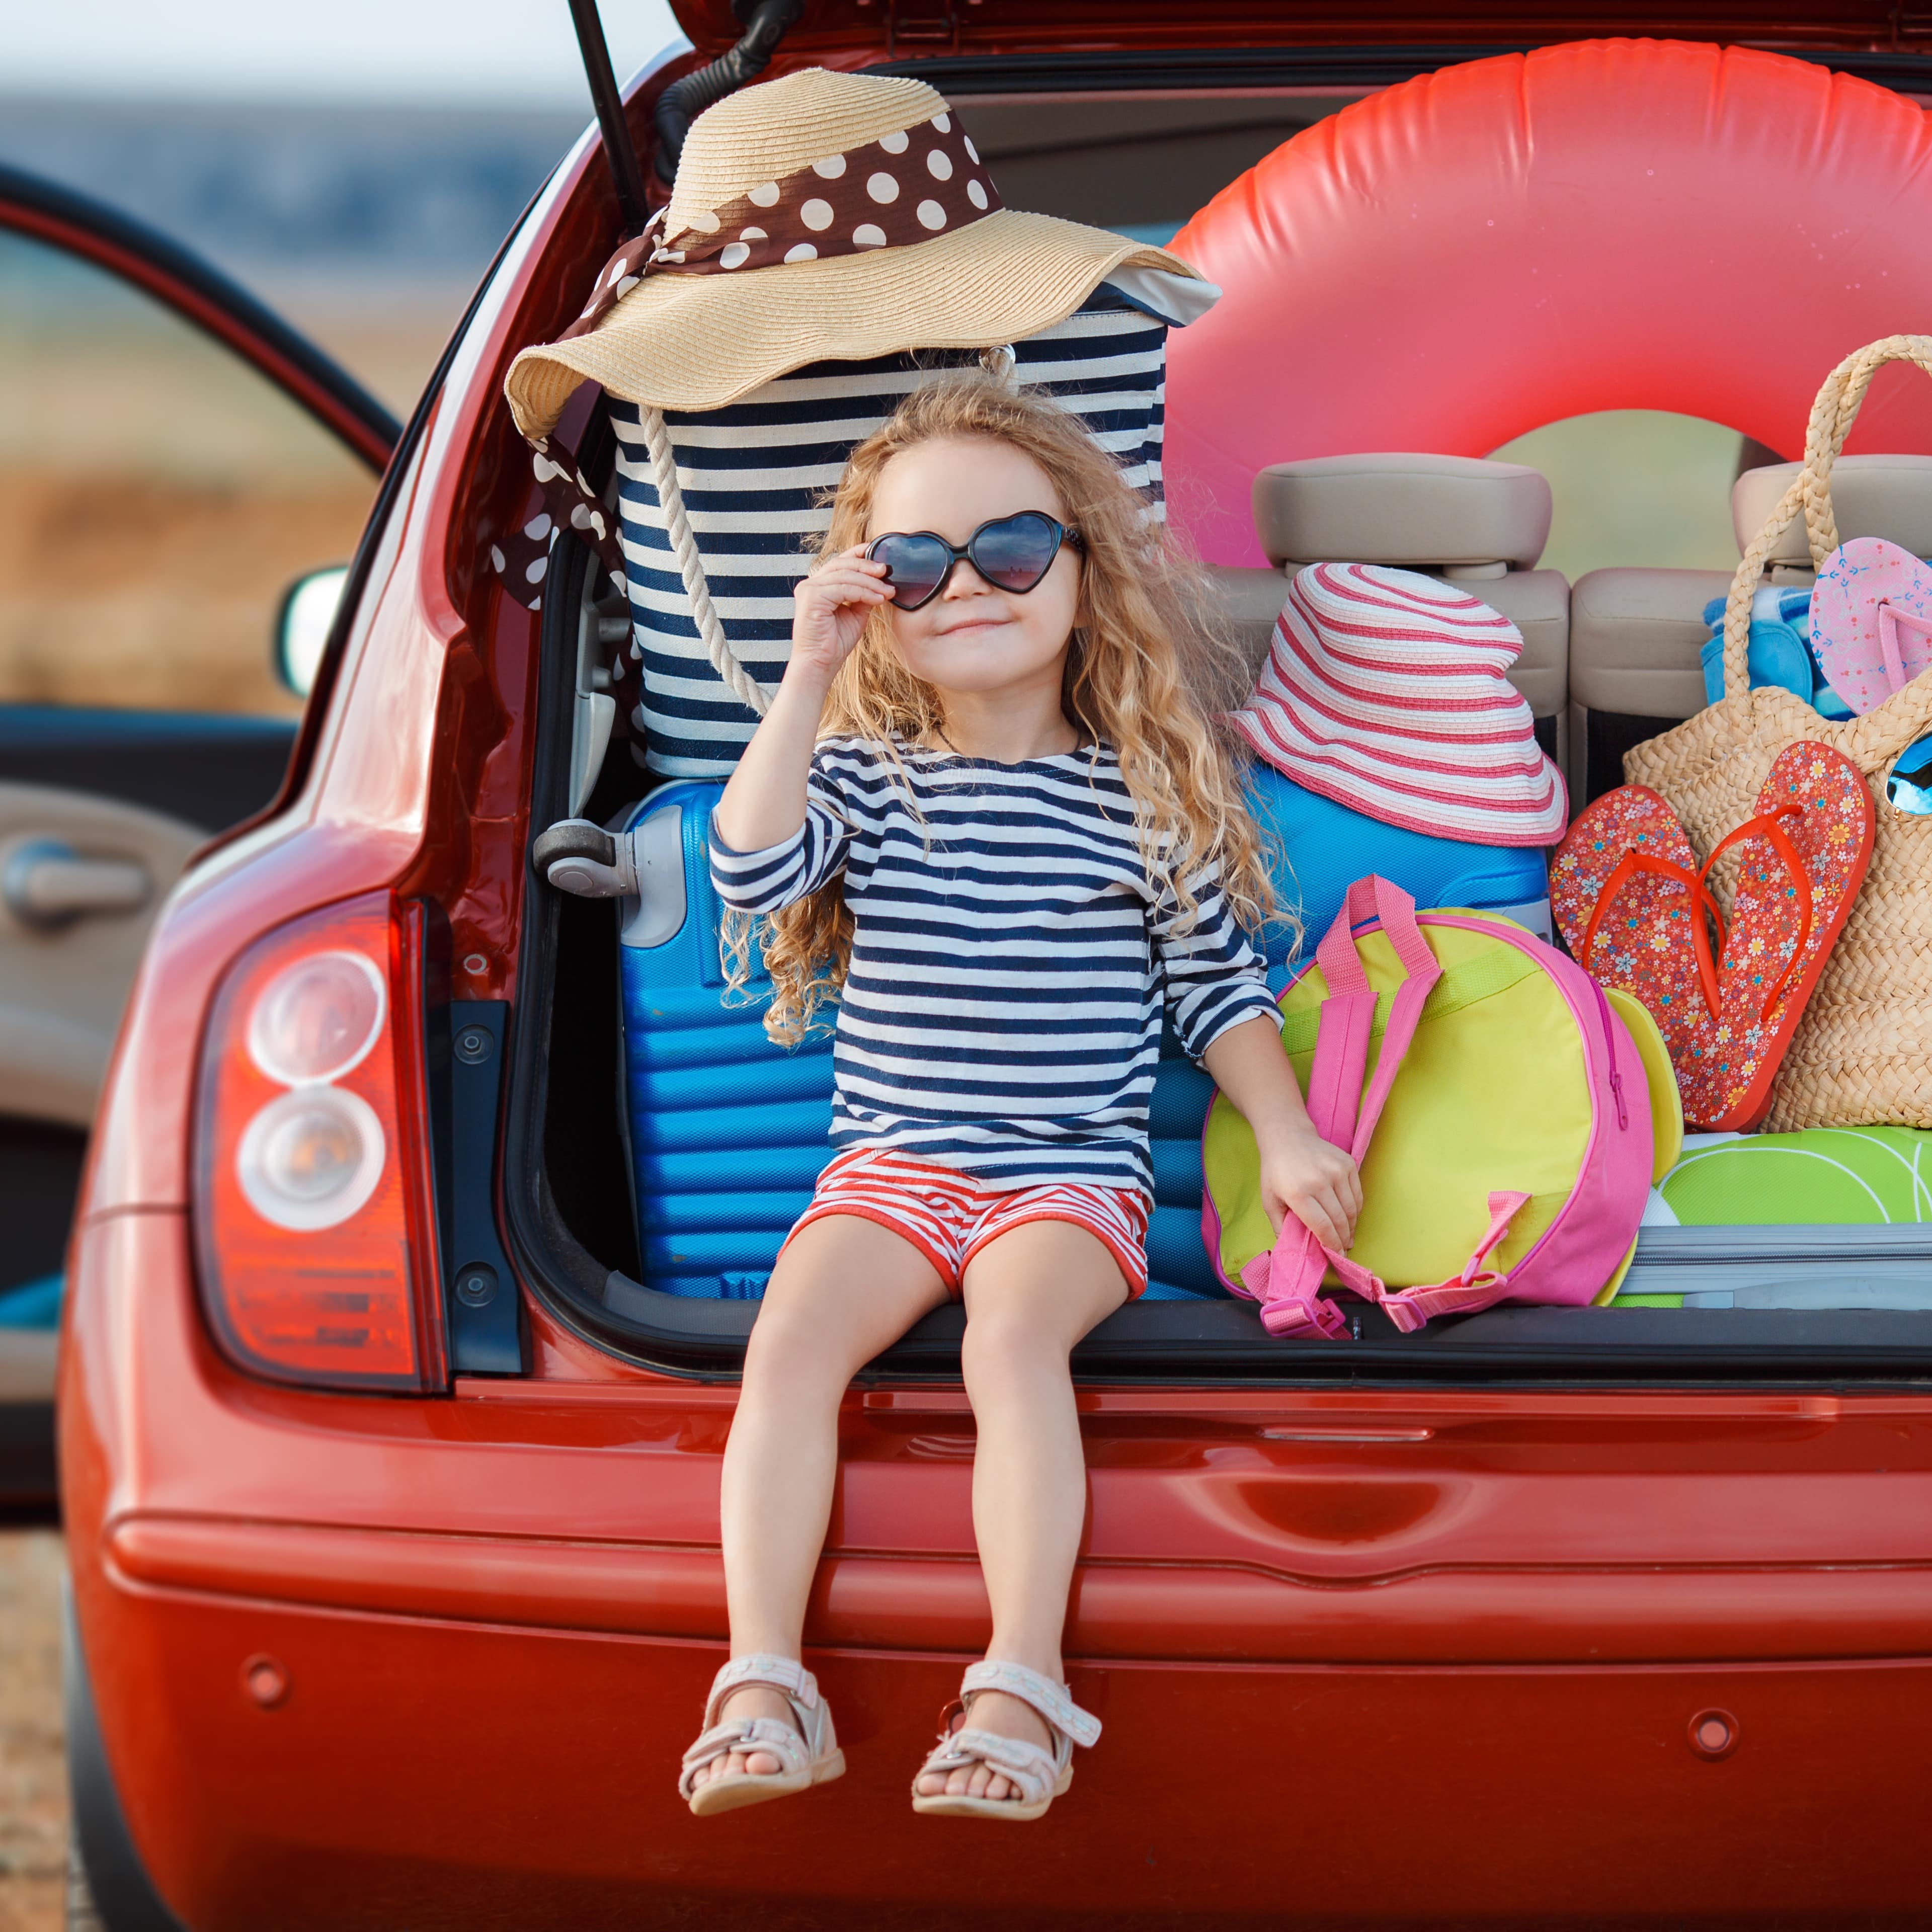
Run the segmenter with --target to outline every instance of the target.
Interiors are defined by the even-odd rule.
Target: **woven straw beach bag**
[[[1864,1124],[1932,1127],[1932,818],[1902,813],[1886,801],[1884,782],[1901,752],[1932,731],[1932,670],[1864,716],[1832,724],[1785,690],[1748,688],[1747,649],[1753,595],[1783,532],[1802,512],[1814,564],[1821,568],[1839,542],[1829,492],[1830,474],[1876,370],[1889,361],[1910,361],[1932,376],[1932,335],[1898,335],[1858,350],[1831,373],[1813,406],[1802,470],[1744,555],[1730,592],[1724,622],[1724,697],[1675,730],[1634,748],[1624,760],[1626,780],[1655,789],[1673,806],[1701,856],[1753,813],[1758,791],[1777,755],[1792,742],[1810,739],[1838,749],[1859,769],[1874,794],[1876,837],[1867,879],[1798,1025],[1777,1078],[1765,1131]],[[1712,883],[1728,914],[1736,852],[1724,859]]]

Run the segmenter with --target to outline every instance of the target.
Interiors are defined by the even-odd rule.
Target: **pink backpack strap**
[[[1442,968],[1419,931],[1412,898],[1389,881],[1373,875],[1352,884],[1342,908],[1316,951],[1326,987],[1306,1099],[1311,1123],[1324,1138],[1362,1161]],[[1372,1273],[1322,1243],[1294,1216],[1286,1217],[1274,1251],[1255,1257],[1242,1271],[1242,1286],[1262,1303],[1263,1325],[1277,1336],[1313,1330],[1333,1337],[1346,1332],[1346,1314],[1318,1293],[1325,1272],[1332,1266],[1345,1286],[1386,1308],[1397,1328],[1408,1333],[1436,1315],[1487,1304],[1504,1278],[1482,1266],[1530,1196],[1501,1192],[1490,1196],[1490,1224],[1457,1279],[1393,1293]],[[1406,974],[1395,995],[1373,1078],[1363,1090],[1376,1003],[1355,946],[1354,927],[1372,919],[1379,922]]]
[[[1399,1332],[1412,1333],[1438,1316],[1488,1306],[1507,1286],[1508,1274],[1481,1265],[1507,1233],[1516,1214],[1532,1198],[1527,1192],[1498,1192],[1489,1195],[1490,1224],[1461,1273],[1454,1280],[1390,1292],[1371,1274],[1348,1262],[1344,1279],[1350,1274],[1365,1276],[1373,1288],[1358,1288],[1358,1292],[1381,1304]]]
[[[1326,985],[1306,1099],[1311,1124],[1323,1138],[1361,1160],[1417,1028],[1424,1004],[1442,970],[1416,924],[1413,898],[1390,881],[1372,875],[1353,883],[1316,955]],[[1242,1270],[1242,1286],[1263,1304],[1263,1321],[1272,1333],[1286,1334],[1310,1327],[1330,1336],[1343,1333],[1346,1318],[1332,1303],[1320,1300],[1318,1292],[1326,1268],[1340,1262],[1298,1219],[1286,1218],[1273,1252],[1257,1256]],[[1353,928],[1378,920],[1405,970],[1384,1034],[1375,1076],[1365,1096],[1364,1086],[1376,1004],[1356,949]]]

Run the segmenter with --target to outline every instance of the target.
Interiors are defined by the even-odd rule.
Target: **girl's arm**
[[[795,589],[791,651],[778,692],[742,754],[712,815],[716,837],[734,853],[748,854],[765,851],[793,838],[806,824],[808,777],[823,708],[833,677],[856,644],[873,606],[891,599],[884,565],[866,559],[862,545],[839,554],[802,580]]]
[[[1262,1202],[1277,1235],[1286,1213],[1292,1211],[1320,1239],[1340,1252],[1350,1246],[1361,1203],[1359,1174],[1350,1156],[1320,1138],[1310,1122],[1294,1071],[1280,1043],[1280,1018],[1256,956],[1228,908],[1214,866],[1201,868],[1190,880],[1197,903],[1195,917],[1181,920],[1178,899],[1170,885],[1153,911],[1150,923],[1162,963],[1170,1013],[1184,1048],[1203,1066],[1249,1123],[1258,1144]]]
[[[1348,1154],[1321,1138],[1312,1126],[1292,1068],[1281,1045],[1278,1021],[1270,1016],[1257,1015],[1229,1027],[1211,1041],[1201,1058],[1207,1071],[1247,1120],[1258,1142],[1262,1203],[1278,1234],[1286,1212],[1290,1210],[1322,1240],[1340,1252],[1352,1242],[1362,1201],[1359,1172]]]

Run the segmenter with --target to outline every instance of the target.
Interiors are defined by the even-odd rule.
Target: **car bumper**
[[[194,1932],[436,1924],[614,1928],[750,1910],[798,1926],[1084,1921],[1189,1925],[1654,1922],[1658,1915],[1822,1925],[1852,1915],[1923,1924],[1932,1892],[1921,1852],[1922,1739],[1932,1716],[1932,1665],[1424,1668],[1118,1664],[1076,1667],[1076,1693],[1102,1715],[1106,1733],[1045,1823],[993,1846],[910,1813],[906,1786],[958,1679],[958,1657],[814,1650],[851,1768],[838,1784],[759,1812],[755,1823],[693,1820],[673,1787],[722,1648],[705,1642],[308,1609],[112,1583],[92,1595],[88,1654],[124,1718],[110,1750],[133,1831],[158,1889]],[[1723,1711],[1735,1748],[1715,1757],[1698,1749],[1692,1719]]]
[[[1178,1424],[1130,1394],[1089,1414],[1095,1514],[1068,1628],[1071,1681],[1106,1730],[1046,1822],[998,1841],[910,1813],[907,1786],[987,1622],[969,1528],[969,1440],[955,1392],[872,1390],[854,1404],[833,1544],[812,1598],[807,1637],[852,1768],[836,1785],[754,1813],[693,1820],[674,1782],[724,1646],[715,1485],[732,1391],[663,1381],[473,1384],[440,1402],[279,1391],[232,1374],[212,1353],[196,1315],[179,1214],[104,1216],[79,1243],[62,1403],[75,1606],[104,1750],[134,1845],[159,1893],[192,1932],[432,1924],[626,1928],[753,1912],[766,1924],[973,1927],[1097,1920],[1144,1928],[1654,1922],[1926,1923],[1932,1876],[1921,1853],[1924,1737],[1932,1726],[1932,1571],[1911,1540],[1925,1522],[1923,1422],[1873,1420],[1888,1468],[1834,1421],[1834,1399],[1780,1398],[1706,1443],[1696,1418],[1730,1415],[1718,1397],[1672,1396],[1635,1447],[1606,1420],[1537,1418],[1488,1396],[1480,1454],[1442,1421],[1334,1429],[1344,1396],[1305,1396],[1292,1426],[1254,1426],[1252,1393]],[[1696,1720],[1726,1714],[1716,1750]]]

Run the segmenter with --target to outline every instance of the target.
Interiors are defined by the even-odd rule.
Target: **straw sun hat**
[[[1185,263],[1163,250],[1063,219],[1004,208],[976,151],[939,92],[915,80],[806,70],[728,95],[692,124],[664,214],[607,266],[584,318],[555,344],[524,350],[513,364],[506,387],[519,429],[532,439],[548,434],[573,389],[587,379],[621,399],[654,408],[706,410],[723,407],[772,379],[820,358],[861,360],[918,347],[974,349],[1004,344],[1060,322],[1122,265],[1199,280]]]

